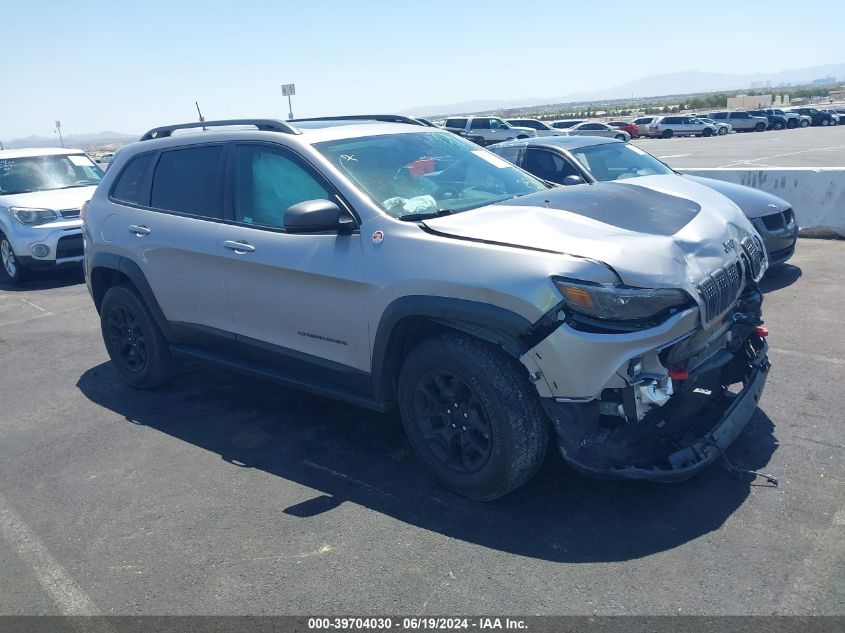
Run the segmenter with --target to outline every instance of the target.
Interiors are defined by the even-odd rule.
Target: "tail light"
[[[79,217],[82,222],[85,222],[87,217],[90,200],[84,202],[81,208]]]

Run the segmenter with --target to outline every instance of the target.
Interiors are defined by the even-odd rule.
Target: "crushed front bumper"
[[[673,397],[676,401],[655,409],[639,422],[612,421],[608,426],[607,419],[599,415],[596,403],[574,404],[543,398],[543,404],[557,431],[559,448],[564,459],[577,470],[592,477],[607,479],[634,479],[673,482],[690,478],[714,462],[739,435],[753,415],[765,385],[770,365],[767,355],[768,347],[764,338],[751,333],[730,362],[688,377],[688,385]],[[740,391],[731,391],[727,386],[742,384]]]

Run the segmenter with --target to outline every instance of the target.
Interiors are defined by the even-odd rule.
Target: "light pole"
[[[62,148],[64,148],[62,135],[61,130],[61,121],[57,120],[55,122],[55,127],[59,135],[60,139],[60,144]]]
[[[289,120],[293,119],[292,105],[291,100],[291,96],[295,94],[295,84],[283,84],[281,87],[283,96],[287,96],[289,104]]]

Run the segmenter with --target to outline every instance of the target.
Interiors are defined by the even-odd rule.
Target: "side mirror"
[[[569,175],[564,177],[562,185],[566,186],[577,185],[581,184],[585,184],[585,180],[581,176],[575,175]]]
[[[349,231],[355,228],[355,222],[335,203],[329,200],[319,199],[304,201],[291,206],[284,212],[284,225],[287,232],[292,233],[312,233],[338,231]]]

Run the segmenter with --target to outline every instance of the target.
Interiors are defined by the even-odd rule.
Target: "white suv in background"
[[[16,284],[32,270],[50,269],[65,265],[80,265],[83,258],[83,240],[81,230],[80,210],[84,202],[90,199],[104,172],[83,152],[77,149],[38,148],[0,151],[0,282]]]
[[[515,127],[528,128],[535,130],[537,136],[556,136],[560,135],[560,131],[541,121],[536,119],[506,119],[507,123]]]
[[[718,134],[717,126],[706,123],[695,117],[687,115],[670,115],[656,118],[648,127],[648,136],[659,138],[670,138],[674,136],[701,136],[708,137]]]

